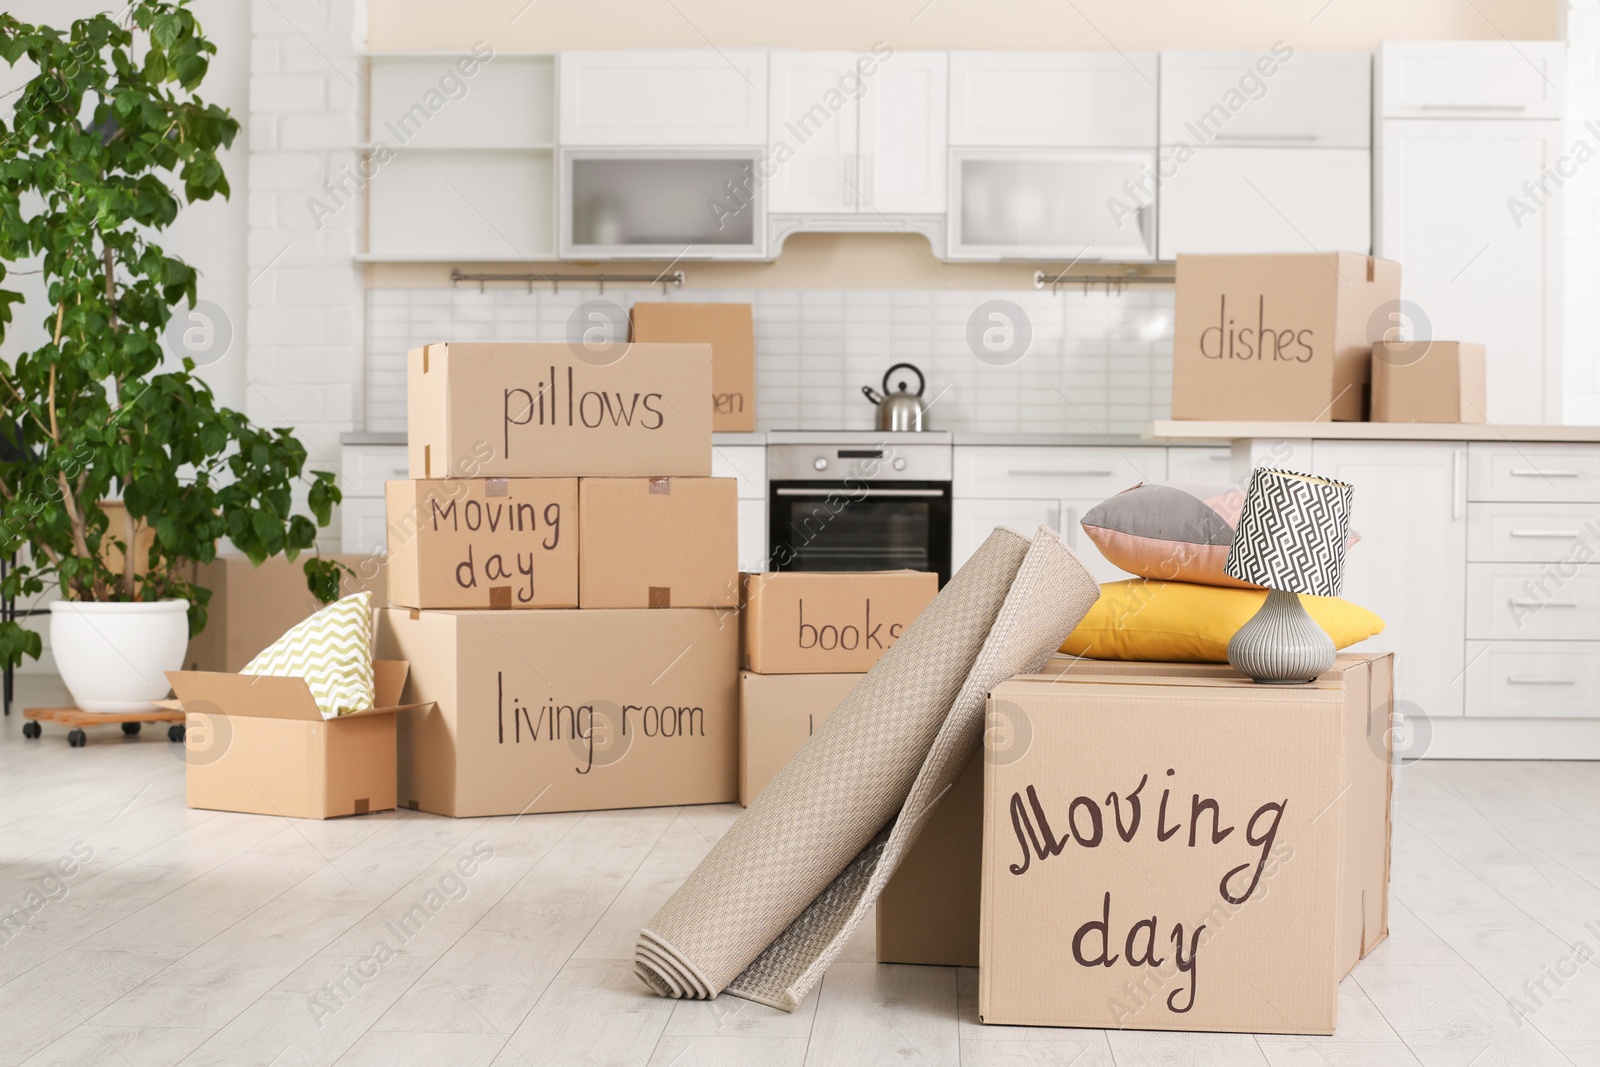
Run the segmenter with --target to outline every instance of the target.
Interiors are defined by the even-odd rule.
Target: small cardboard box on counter
[[[404,700],[426,705],[403,713],[398,720],[398,797],[400,806],[456,817],[730,802],[738,796],[737,630],[713,610],[418,611],[391,607],[376,613],[378,655],[410,662]]]
[[[878,960],[979,966],[979,1017],[986,1023],[1111,1028],[1323,1034],[1335,1029],[1338,983],[1387,933],[1393,659],[1389,654],[1341,654],[1332,670],[1307,685],[1260,687],[1225,665],[1131,663],[1054,659],[1040,675],[1015,677],[990,693],[985,747],[936,811],[878,902]]]
[[[1483,345],[1433,340],[1404,342],[1378,341],[1372,347],[1372,422],[1409,423],[1457,423],[1480,424],[1486,421],[1486,357]]]
[[[190,640],[184,662],[186,671],[236,672],[291,628],[324,606],[308,589],[303,568],[307,553],[292,561],[277,555],[256,566],[243,554],[219,554],[212,563],[196,565],[194,582],[211,591],[206,628]],[[354,573],[343,575],[340,596],[371,590],[375,606],[386,601],[386,569],[380,556],[357,554],[336,554],[323,557],[345,565]]]
[[[325,720],[304,678],[205,672],[168,672],[167,676],[185,713],[186,804],[192,808],[321,819],[395,809],[396,805],[396,715],[405,710],[400,701],[408,669],[405,662],[374,662],[375,708]]]
[[[439,343],[410,350],[407,362],[408,458],[411,477],[418,479],[491,477],[664,476],[708,476],[711,472],[711,357],[709,344],[618,344],[592,349],[581,344]]]
[[[857,673],[868,671],[938,593],[938,576],[931,572],[902,570],[873,572],[778,572],[741,575],[744,625],[743,667],[760,674]]]
[[[1392,261],[1348,253],[1331,252],[1323,254],[1261,255],[1181,255],[1177,256],[1172,416],[1180,420],[1361,421],[1366,410],[1371,340],[1393,326],[1385,309],[1400,299],[1400,265]]]
[[[418,608],[569,608],[578,605],[578,541],[575,528],[578,511],[577,479],[454,479],[387,482],[386,486],[389,598],[394,605]]]
[[[631,339],[635,342],[687,343],[704,342],[712,346],[713,430],[720,432],[752,432],[755,428],[755,348],[751,305],[744,303],[683,303],[643,302],[634,304],[631,313]]]
[[[578,532],[579,606],[583,608],[726,608],[738,606],[737,483],[733,478],[659,478],[584,478],[579,481]]]
[[[865,674],[813,674],[763,675],[743,670],[740,675],[740,760],[739,801],[748,806],[755,797],[799,750],[856,685]]]

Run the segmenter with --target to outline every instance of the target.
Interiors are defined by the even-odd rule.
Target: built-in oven
[[[768,437],[769,569],[777,571],[863,571],[907,568],[938,573],[941,586],[949,580],[951,564],[951,514],[952,442],[949,433],[833,432],[769,432]]]

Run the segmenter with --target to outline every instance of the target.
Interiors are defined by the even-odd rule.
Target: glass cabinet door
[[[954,193],[952,202],[950,258],[1056,258],[1129,261],[1155,258],[1155,150],[965,150],[952,154]]]
[[[564,156],[566,182],[563,190],[562,253],[566,256],[700,258],[723,255],[757,257],[764,250],[765,204],[757,170],[759,154],[731,152],[705,156],[572,152]]]

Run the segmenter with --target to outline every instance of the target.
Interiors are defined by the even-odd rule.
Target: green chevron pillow
[[[361,592],[337,600],[301,622],[251,660],[240,673],[250,675],[303,677],[325,719],[374,707],[374,687],[371,648],[372,630],[369,592]]]

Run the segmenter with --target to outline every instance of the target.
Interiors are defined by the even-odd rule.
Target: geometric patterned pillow
[[[1257,585],[1226,575],[1223,568],[1245,500],[1245,489],[1236,485],[1144,483],[1111,497],[1088,511],[1081,521],[1082,528],[1109,562],[1129,573],[1146,578],[1245,589],[1260,589]],[[1351,530],[1347,546],[1357,543],[1360,536]]]
[[[371,649],[372,631],[370,608],[371,592],[362,592],[342,598],[299,623],[248,663],[241,674],[301,677],[306,681],[324,719],[371,708],[375,703]]]

